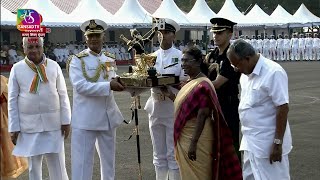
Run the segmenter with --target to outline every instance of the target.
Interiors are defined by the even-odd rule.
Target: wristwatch
[[[282,143],[282,140],[278,139],[274,139],[273,143],[279,145],[283,144]]]

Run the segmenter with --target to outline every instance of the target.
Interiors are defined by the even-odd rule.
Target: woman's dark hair
[[[194,57],[195,60],[199,62],[201,61],[202,63],[202,55],[203,57],[201,50],[200,51],[197,47],[193,46],[189,46],[191,47],[188,47],[183,50],[183,54],[187,54],[193,57]]]
[[[191,56],[194,57],[195,60],[200,64],[200,68],[201,72],[204,72],[202,73],[207,74],[208,68],[204,63],[203,60],[203,56],[202,52],[198,48],[194,46],[189,46],[191,47],[188,47],[183,50],[183,54],[186,54]]]

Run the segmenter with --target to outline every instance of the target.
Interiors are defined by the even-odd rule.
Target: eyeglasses
[[[239,60],[236,64],[232,64],[231,62],[231,66],[235,69],[233,70],[237,71],[239,70],[239,65],[241,65],[242,60]]]

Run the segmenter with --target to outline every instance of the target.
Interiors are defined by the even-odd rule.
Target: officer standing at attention
[[[235,149],[237,153],[240,161],[239,142],[239,117],[238,110],[239,100],[238,96],[239,92],[238,85],[239,83],[240,73],[234,71],[234,69],[231,65],[229,60],[226,55],[226,53],[230,45],[230,40],[233,34],[233,27],[236,23],[224,18],[213,18],[209,21],[213,24],[211,31],[213,32],[213,37],[214,41],[217,46],[210,54],[208,54],[204,62],[207,66],[207,75],[211,81],[212,81],[217,93],[218,98],[223,112],[228,125],[232,132]]]

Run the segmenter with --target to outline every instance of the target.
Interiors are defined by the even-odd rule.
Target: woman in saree
[[[8,111],[7,107],[8,89],[7,82],[8,84],[8,79],[0,74],[1,78],[1,89],[0,99],[1,109],[0,113],[1,117],[0,141],[1,147],[0,151],[1,171],[0,179],[12,178],[16,178],[25,171],[28,167],[27,160],[23,158],[13,156],[12,151],[14,147],[13,143],[12,143],[10,135],[8,131]]]
[[[200,50],[195,47],[190,47],[184,50],[182,58],[182,67],[186,73],[190,78],[186,84],[181,89],[177,95],[174,102],[175,110],[174,139],[175,145],[175,154],[180,170],[181,180],[237,180],[242,179],[242,172],[241,167],[233,146],[232,137],[231,133],[223,116],[214,87],[210,80],[201,72],[202,62],[202,54]]]

